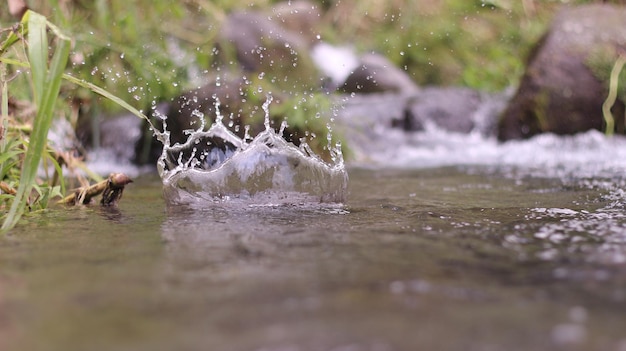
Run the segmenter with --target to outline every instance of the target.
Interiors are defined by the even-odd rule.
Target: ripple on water
[[[546,208],[540,207],[530,209],[523,224],[517,225],[515,229],[518,234],[507,236],[507,242],[522,245],[535,245],[541,248],[536,254],[538,258],[545,260],[555,260],[565,255],[580,254],[584,261],[606,264],[621,264],[626,263],[626,216],[624,212],[625,195],[623,190],[619,188],[609,189],[603,199],[605,206],[595,209]],[[517,238],[521,235],[525,238]],[[532,235],[529,239],[528,234]]]

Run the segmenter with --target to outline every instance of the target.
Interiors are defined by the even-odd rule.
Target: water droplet
[[[205,126],[204,112],[203,114],[202,112],[195,109],[191,112],[191,116],[197,118],[197,122],[200,122],[200,125],[197,131],[203,131]],[[196,121],[191,121],[191,124],[195,124]]]
[[[215,111],[216,116],[215,121],[216,124],[222,124],[222,122],[223,116],[221,115],[220,106],[220,102],[219,98],[215,95],[213,95],[213,97],[215,101],[214,105]]]
[[[273,98],[271,94],[267,94],[266,101],[263,103],[262,108],[265,114],[264,122],[265,130],[270,130],[270,121],[269,106],[272,102]]]
[[[249,132],[250,132],[250,125],[245,125],[244,128],[244,135],[243,140],[244,144],[247,140],[251,140],[252,139]]]
[[[283,120],[280,127],[279,132],[279,136],[281,136],[282,138],[285,129],[289,126],[288,125],[286,120]]]

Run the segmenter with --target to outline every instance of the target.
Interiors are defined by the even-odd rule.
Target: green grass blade
[[[619,75],[623,68],[626,63],[626,56],[620,55],[616,61],[614,65],[610,74],[609,86],[609,90],[608,95],[604,102],[602,106],[603,116],[606,126],[605,134],[608,136],[612,136],[614,132],[615,119],[611,111],[612,106],[614,105],[616,100],[618,91]]]
[[[63,74],[63,78],[77,85],[81,86],[90,90],[114,102],[128,111],[140,118],[145,120],[156,130],[147,116],[140,111],[135,108],[122,99],[118,97],[104,89],[96,85],[83,80],[77,78],[67,74]]]
[[[67,74],[63,74],[62,78],[72,83],[87,89],[112,101],[136,116],[145,120],[150,124],[154,131],[158,131],[151,122],[151,120],[143,113],[122,99],[102,88],[94,84]],[[31,67],[28,63],[8,58],[4,58],[0,57],[0,62],[26,68]]]
[[[12,45],[21,40],[21,37],[23,37],[27,34],[28,26],[28,22],[30,17],[31,11],[27,11],[22,18],[20,23],[20,27],[15,31],[11,32],[5,40],[0,47],[0,56],[4,54]],[[18,30],[21,31],[20,35],[17,34]]]
[[[58,178],[59,184],[61,191],[62,194],[65,194],[66,190],[65,182],[65,178],[63,175],[63,169],[59,162],[54,156],[54,150],[49,149],[45,151],[45,160],[51,164],[54,168],[56,173],[58,174]],[[52,184],[50,185],[54,185],[56,184]]]
[[[0,152],[5,153],[7,141],[6,132],[8,125],[8,83],[6,80],[6,65],[0,65]],[[0,170],[3,166],[3,161],[0,161]]]
[[[29,11],[30,12],[28,26],[29,26],[28,37],[28,58],[30,62],[31,72],[34,94],[34,101],[36,106],[40,106],[42,97],[43,97],[47,72],[48,48],[48,43],[46,21],[45,17],[37,13]]]
[[[17,150],[11,149],[9,149],[5,151],[3,150],[0,154],[0,165],[1,165],[5,162],[6,162],[10,159],[15,158],[22,152]]]
[[[48,72],[45,75],[46,62],[31,62],[31,70],[33,70],[34,89],[39,91],[42,95],[40,98],[28,149],[25,156],[22,168],[19,187],[8,214],[1,228],[4,232],[15,225],[23,213],[29,195],[36,180],[36,175],[41,157],[47,143],[47,135],[53,119],[53,110],[60,88],[63,74],[69,55],[71,44],[69,40],[62,38],[59,41]],[[39,78],[35,79],[33,67],[37,66],[44,71],[43,79]],[[33,59],[38,60],[42,58],[41,54],[33,51]],[[34,22],[29,22],[30,26]],[[47,41],[46,48],[47,53]]]

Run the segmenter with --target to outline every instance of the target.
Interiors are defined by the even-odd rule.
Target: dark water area
[[[31,219],[0,240],[0,350],[284,350],[626,350],[626,225],[620,179],[545,178],[477,166],[405,170],[350,169],[349,200],[345,206],[245,206],[237,209],[216,206],[204,209],[167,208],[162,197],[160,178],[143,177],[127,188],[118,210],[103,210],[97,207],[57,209]]]

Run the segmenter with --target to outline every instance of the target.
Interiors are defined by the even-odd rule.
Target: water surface
[[[146,177],[128,187],[118,211],[106,211],[96,207],[53,210],[22,225],[0,241],[0,349],[13,350],[505,350],[626,350],[626,283],[622,178],[542,177],[514,169],[498,170],[481,165],[407,170],[350,169],[349,199],[345,206],[317,205],[244,206],[238,209],[211,206],[201,210],[164,206],[161,179]]]

